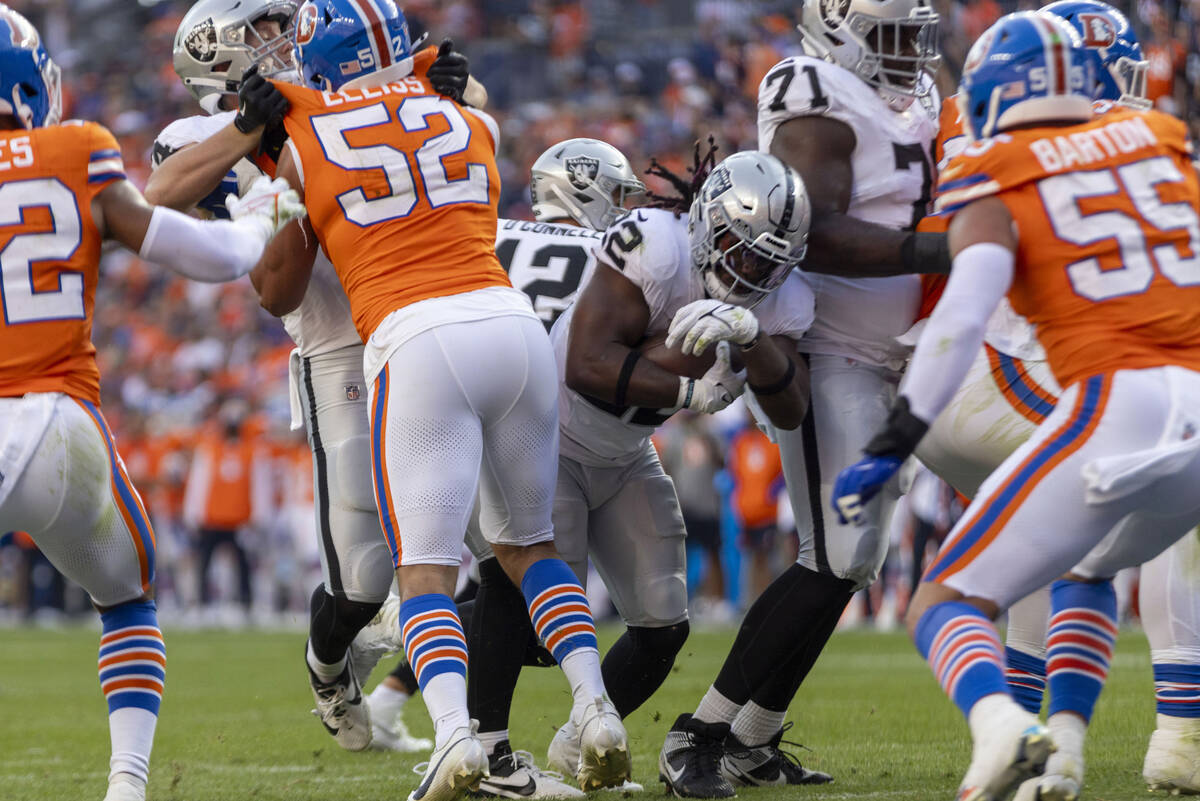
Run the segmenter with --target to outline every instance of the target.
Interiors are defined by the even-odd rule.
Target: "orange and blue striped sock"
[[[1058,580],[1051,587],[1051,615],[1047,638],[1047,673],[1050,698],[1049,716],[1061,712],[1073,712],[1089,722],[1096,701],[1106,680],[1117,634],[1116,615],[1116,595],[1111,581],[1093,583],[1065,580]]]
[[[1046,659],[1027,653],[1011,646],[1005,646],[1006,677],[1010,692],[1016,701],[1027,711],[1036,715],[1040,713],[1046,684]]]
[[[600,665],[594,621],[583,589],[570,567],[562,559],[548,558],[534,563],[526,571],[521,583],[522,592],[528,605],[530,617],[537,635],[562,668],[571,686],[576,706],[590,703],[594,698],[605,694]]]
[[[118,605],[101,614],[102,628],[98,662],[100,684],[108,704],[112,753],[109,774],[127,773],[144,782],[148,775],[149,760],[165,679],[165,645],[157,621],[154,601],[137,601]]]
[[[467,647],[461,621],[451,597],[442,594],[430,593],[409,598],[401,604],[399,620],[405,651],[422,693],[422,697],[434,723],[436,744],[439,748],[457,728],[469,726],[466,689]]]
[[[958,706],[965,716],[969,716],[972,707],[982,698],[996,693],[1008,695],[1008,686],[1005,679],[1003,649],[994,625],[982,612],[969,604],[959,601],[938,603],[925,611],[917,625],[915,642],[922,656],[926,658],[943,689]]]

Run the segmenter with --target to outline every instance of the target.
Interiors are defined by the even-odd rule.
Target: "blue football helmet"
[[[1059,0],[1043,7],[1040,11],[1054,14],[1073,26],[1081,38],[1083,46],[1093,59],[1096,82],[1093,99],[1113,101],[1125,106],[1146,110],[1152,106],[1146,95],[1146,76],[1148,65],[1134,31],[1128,20],[1120,11],[1105,3],[1094,0]]]
[[[301,72],[304,85],[327,91],[336,91],[348,82],[372,73],[407,61],[411,64],[412,44],[407,23],[402,12],[392,0],[307,0],[298,11],[293,25],[294,59]]]
[[[49,57],[34,26],[23,15],[0,3],[0,114],[11,114],[27,129],[58,124],[61,120],[61,94],[60,69]]]
[[[1082,121],[1090,118],[1094,80],[1092,60],[1079,58],[1080,38],[1071,25],[1053,15],[1030,11],[1007,14],[981,35],[970,50],[964,63],[958,98],[960,112],[974,141],[989,138],[1004,129],[1018,125],[1047,121]]]

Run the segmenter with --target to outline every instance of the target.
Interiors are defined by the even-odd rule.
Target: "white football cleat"
[[[618,714],[608,698],[597,696],[593,702],[583,707],[577,721],[574,709],[571,716],[575,727],[579,733],[579,747],[580,753],[576,777],[580,786],[585,792],[607,787],[616,787],[631,778],[631,757],[629,751],[627,734]]]
[[[145,782],[127,773],[119,773],[110,780],[104,801],[145,801],[146,787]]]
[[[1049,729],[1041,724],[1038,718],[1023,709],[1007,696],[998,694],[981,699],[971,711],[969,721],[974,743],[972,761],[965,775],[957,796],[958,801],[1003,801],[1026,780],[1042,775],[1055,745]]]
[[[404,652],[399,620],[400,599],[398,595],[391,593],[371,621],[356,635],[349,648],[349,652],[354,668],[355,676],[361,686],[366,686],[371,673],[382,658],[394,653]]]
[[[513,751],[508,740],[496,745],[489,759],[489,777],[482,781],[476,796],[521,799],[576,799],[586,797],[582,791],[562,781],[563,777],[560,773],[543,771],[536,766],[530,753],[522,750]]]
[[[1159,714],[1157,718],[1157,727],[1151,737],[1143,768],[1143,777],[1150,790],[1165,790],[1173,793],[1195,794],[1200,792],[1200,719],[1172,717]]]
[[[401,717],[397,716],[390,725],[372,716],[371,722],[373,735],[370,745],[371,750],[392,751],[402,753],[418,753],[427,751],[433,747],[433,741],[428,738],[417,737],[411,734]]]
[[[579,733],[572,721],[568,719],[566,723],[557,730],[547,750],[547,764],[549,768],[560,773],[565,776],[575,776],[578,772],[580,756],[580,748]]]
[[[322,683],[305,661],[316,709],[312,710],[329,733],[342,748],[351,751],[360,751],[368,748],[372,739],[372,730],[368,707],[364,702],[364,695],[353,671],[353,660],[348,654],[346,665],[337,679],[330,683]]]
[[[479,788],[481,781],[489,776],[489,761],[484,747],[477,737],[478,722],[472,719],[470,727],[461,727],[455,730],[443,746],[432,753],[429,761],[415,766],[414,772],[423,773],[423,778],[418,786],[408,797],[408,801],[453,801]]]

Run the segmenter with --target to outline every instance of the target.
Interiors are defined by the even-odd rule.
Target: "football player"
[[[324,581],[312,593],[305,661],[318,716],[339,745],[351,751],[370,747],[412,752],[430,748],[429,740],[409,736],[394,702],[383,719],[372,721],[358,681],[374,666],[366,652],[348,657],[349,647],[358,631],[374,618],[388,594],[393,575],[371,488],[367,392],[362,373],[363,345],[351,319],[349,302],[329,260],[319,253],[301,305],[283,318],[284,327],[296,343],[290,364],[293,428],[306,427],[313,458],[315,507]],[[271,0],[232,4],[225,0],[201,0],[190,9],[178,27],[174,47],[174,69],[207,113],[178,120],[166,127],[154,143],[153,172],[145,191],[154,201],[180,210],[197,208],[217,217],[226,216],[224,196],[263,171],[272,174],[285,135],[279,121],[288,103],[264,76],[296,79],[291,57],[290,25],[296,3]],[[461,96],[468,74],[466,59],[445,45],[429,71],[437,91]],[[405,678],[405,698],[417,688],[410,670]],[[247,105],[240,121],[236,111],[239,87]]]
[[[837,470],[854,459],[874,428],[885,419],[909,351],[894,339],[911,327],[918,307],[921,281],[908,273],[948,271],[944,234],[913,231],[929,202],[933,171],[929,151],[937,130],[938,99],[929,72],[937,67],[937,16],[928,0],[805,0],[799,28],[806,55],[784,59],[767,74],[760,85],[758,119],[759,147],[797,170],[808,187],[814,187],[812,229],[803,274],[816,295],[816,318],[800,345],[812,377],[809,415],[797,430],[776,432],[800,540],[799,560],[767,588],[749,609],[723,667],[691,718],[698,724],[727,724],[733,729],[725,753],[698,729],[674,739],[671,762],[680,766],[669,787],[679,796],[729,797],[737,784],[790,784],[829,781],[829,775],[796,769],[779,749],[787,707],[826,643],[850,598],[876,579],[888,549],[881,501],[870,504],[863,527],[846,526],[822,513]]]
[[[263,178],[229,206],[231,220],[201,222],[171,210],[149,205],[125,175],[118,143],[105,128],[90,122],[61,123],[60,69],[51,61],[35,28],[20,14],[0,4],[0,140],[4,153],[0,191],[3,251],[3,317],[0,321],[0,498],[0,531],[25,531],[56,568],[86,589],[102,620],[98,676],[108,704],[112,751],[106,801],[144,801],[151,749],[165,676],[165,650],[153,598],[156,544],[147,513],[129,478],[100,409],[99,375],[90,333],[102,242],[111,239],[148,260],[200,281],[230,280],[248,272],[276,230],[303,211],[296,194],[282,185]]]
[[[433,52],[413,53],[404,16],[391,0],[309,0],[297,12],[293,38],[304,85],[277,84],[292,105],[285,119],[288,136],[278,173],[304,192],[307,220],[287,230],[262,279],[264,305],[277,314],[292,311],[302,300],[320,241],[347,292],[356,329],[365,343],[364,375],[370,389],[372,473],[376,503],[402,593],[400,620],[405,648],[435,726],[435,748],[423,779],[409,798],[442,801],[459,797],[488,775],[488,756],[469,717],[466,702],[466,640],[451,598],[465,530],[479,496],[481,528],[510,578],[521,586],[534,626],[573,687],[573,710],[584,741],[576,779],[588,790],[627,780],[631,762],[625,730],[605,693],[591,614],[580,584],[554,549],[551,521],[557,429],[553,355],[543,327],[523,293],[513,289],[494,251],[499,183],[494,158],[499,129],[489,115],[436,94],[426,76]]]
[[[987,321],[1004,296],[1034,327],[1063,395],[1036,430],[987,480],[927,572],[907,615],[910,632],[941,684],[967,717],[976,747],[958,796],[962,799],[1004,799],[1021,781],[1048,770],[1037,791],[1041,798],[1074,799],[1082,782],[1082,748],[1088,720],[1106,677],[1116,633],[1116,605],[1110,577],[1118,570],[1156,556],[1200,521],[1200,449],[1196,438],[1195,399],[1200,396],[1199,292],[1195,232],[1200,229],[1200,191],[1184,124],[1160,113],[1119,110],[1093,118],[1094,64],[1073,27],[1054,15],[1026,12],[1003,17],[975,43],[965,62],[960,105],[974,142],[941,175],[939,205],[949,215],[954,271],[917,347],[901,396],[862,459],[838,476],[834,509],[851,521],[912,451],[951,398],[983,343]],[[1051,626],[1048,651],[1049,727],[1014,701],[1005,682],[1003,654],[992,620],[1012,603],[1063,574],[1051,590]]]
[[[1004,300],[989,320],[984,346],[948,407],[937,418],[915,454],[969,497],[974,497],[982,481],[1019,445],[1029,438],[1055,405],[1061,392],[1031,327]],[[1200,790],[1200,738],[1195,736],[1200,719],[1200,587],[1185,567],[1194,563],[1200,539],[1194,532],[1142,567],[1139,607],[1151,645],[1157,695],[1158,724],[1147,752],[1143,774],[1153,789]],[[1095,63],[1095,97],[1100,113],[1115,107],[1146,108],[1143,77],[1147,66],[1132,28],[1122,13],[1096,0],[1061,0],[1040,10],[1057,15],[1074,26]],[[1046,639],[1050,594],[1047,586],[1009,608],[1005,648],[1008,680],[1014,697],[1030,712],[1040,712],[1046,676]],[[967,145],[954,98],[945,103],[939,140],[946,163]],[[1040,781],[1021,786],[1016,798],[1034,800]]]
[[[798,427],[806,406],[807,373],[795,347],[812,320],[812,293],[792,268],[803,258],[809,219],[809,200],[800,176],[772,156],[740,152],[721,162],[678,208],[640,208],[609,227],[599,253],[597,271],[551,332],[561,367],[561,447],[554,515],[557,547],[582,580],[591,557],[628,629],[604,657],[604,678],[618,712],[627,717],[662,684],[688,634],[683,520],[673,486],[649,440],[655,428],[680,408],[709,413],[725,408],[749,384],[764,414],[782,430]],[[568,767],[578,754],[578,732],[570,721],[557,732],[547,755],[551,767]],[[660,347],[696,358],[717,343],[714,356],[686,376],[687,362],[661,363]],[[745,364],[745,377],[731,369],[731,357]]]

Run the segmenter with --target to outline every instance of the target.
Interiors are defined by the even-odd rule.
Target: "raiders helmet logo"
[[[1109,47],[1116,42],[1117,34],[1112,22],[1103,15],[1082,13],[1077,16],[1083,28],[1083,36],[1085,47]]]
[[[215,58],[217,47],[217,40],[215,28],[212,19],[208,18],[193,28],[186,38],[184,44],[186,50],[195,60],[204,63],[210,62]]]
[[[303,46],[311,42],[315,34],[319,12],[316,6],[311,2],[305,4],[297,14],[295,40],[296,45]]]
[[[732,188],[732,180],[728,169],[722,166],[715,169],[707,180],[709,187],[707,194],[706,199],[713,200]]]
[[[848,12],[851,0],[820,0],[819,7],[822,20],[830,27],[839,27],[846,17]]]
[[[565,168],[572,186],[581,190],[589,188],[595,180],[599,171],[599,159],[583,156],[578,156],[565,160]]]

